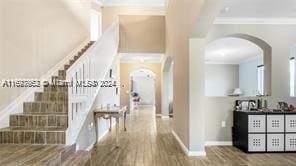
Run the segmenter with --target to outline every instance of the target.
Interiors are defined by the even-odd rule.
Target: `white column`
[[[205,39],[194,38],[196,39],[190,39],[189,56],[189,85],[189,99],[190,97],[189,104],[189,155],[194,156],[201,156],[206,155],[205,150],[205,123],[204,104],[205,94],[204,96],[205,86],[205,75],[204,66]]]

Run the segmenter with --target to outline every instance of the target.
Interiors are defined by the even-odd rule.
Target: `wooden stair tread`
[[[25,102],[23,103],[34,104],[36,103],[41,104],[63,104],[67,105],[69,103],[64,103],[56,101],[31,101],[29,102]]]
[[[44,91],[42,92],[34,92],[37,94],[60,94],[58,93],[63,94],[68,94],[68,92],[62,91]]]
[[[44,116],[53,116],[54,115],[59,116],[66,115],[64,116],[69,115],[67,113],[59,112],[47,112],[41,113],[29,112],[25,112],[27,113],[19,114],[11,114],[14,115],[22,115],[27,116],[25,115],[31,116],[29,115]]]
[[[62,128],[46,127],[8,127],[6,128],[0,129],[0,133],[2,131],[42,131],[57,132],[62,132],[67,130],[66,128]]]
[[[65,113],[52,113],[48,112],[50,113],[44,112],[46,113],[24,113],[12,114],[14,117],[14,115],[17,116],[56,116],[54,115],[59,116],[66,116],[69,114]]]

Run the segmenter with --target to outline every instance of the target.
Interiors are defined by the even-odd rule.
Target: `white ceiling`
[[[263,55],[263,50],[252,42],[242,39],[238,38],[228,37],[229,38],[224,38],[216,40],[208,44],[206,48],[205,62],[209,64],[238,64],[249,61],[249,60],[254,59],[258,56]]]
[[[163,59],[163,54],[159,54],[155,53],[156,54],[150,53],[122,53],[120,54],[121,58],[121,63],[162,63]]]
[[[165,4],[165,0],[101,0],[101,2],[105,5],[146,5],[151,6],[151,5],[155,6],[153,5],[160,6],[164,6]]]
[[[236,18],[296,18],[296,0],[225,0],[225,7],[221,12],[219,16],[220,17],[224,17],[229,18],[227,17]]]

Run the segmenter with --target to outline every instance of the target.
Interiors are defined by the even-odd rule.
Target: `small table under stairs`
[[[126,126],[126,121],[127,107],[125,106],[123,107],[117,107],[103,108],[99,108],[95,110],[94,111],[94,118],[96,134],[96,141],[98,141],[99,135],[98,128],[98,124],[99,124],[97,120],[101,118],[106,119],[106,120],[109,119],[110,121],[110,127],[109,131],[111,131],[112,125],[112,118],[115,118],[116,120],[116,147],[119,147],[119,120],[122,116],[124,119],[124,131],[127,131]]]

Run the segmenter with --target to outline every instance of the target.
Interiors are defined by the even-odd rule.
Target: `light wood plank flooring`
[[[220,147],[206,147],[207,157],[188,157],[184,155],[179,145],[171,133],[171,120],[166,120],[159,118],[155,118],[152,108],[142,108],[126,119],[128,119],[127,122],[128,131],[126,132],[121,131],[120,136],[120,148],[116,149],[114,146],[115,138],[115,132],[110,133],[101,141],[95,146],[92,152],[92,157],[91,161],[93,166],[248,166],[296,166],[296,154],[278,154],[274,153],[270,154],[246,154],[235,148],[230,146]]]
[[[60,165],[60,154],[63,150],[65,146],[56,146],[32,145],[0,145],[0,166],[32,166],[32,165],[36,166],[51,165],[53,166]]]

